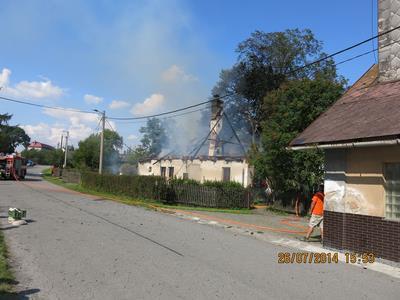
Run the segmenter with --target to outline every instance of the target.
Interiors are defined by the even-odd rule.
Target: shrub
[[[105,174],[101,175],[93,172],[82,172],[82,187],[89,188],[98,191],[144,199],[159,199],[161,190],[165,187],[165,181],[162,177],[154,176],[123,175],[117,175]]]
[[[153,199],[172,204],[176,203],[194,206],[225,208],[249,208],[251,204],[249,190],[234,182],[205,182],[203,185],[196,181],[187,179],[174,179],[167,182],[164,178],[157,176],[121,175],[104,174],[102,175],[92,172],[82,172],[81,181],[83,187],[98,191],[103,192],[143,199]]]

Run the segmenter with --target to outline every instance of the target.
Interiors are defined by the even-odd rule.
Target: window
[[[225,167],[221,168],[223,169],[223,174],[222,178],[223,182],[229,182],[230,180],[230,171],[231,171],[230,167]]]
[[[169,167],[168,170],[168,176],[169,178],[173,178],[174,174],[174,167]]]
[[[161,175],[162,177],[166,177],[166,167],[161,167]]]
[[[189,179],[189,176],[188,175],[190,174],[186,173],[183,173],[183,179]]]
[[[400,163],[388,163],[384,165],[385,189],[385,217],[391,219],[400,219]]]

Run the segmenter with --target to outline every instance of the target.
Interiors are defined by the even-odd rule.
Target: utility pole
[[[65,142],[65,154],[63,168],[66,168],[67,162],[68,149],[68,145],[69,131],[66,131]]]
[[[103,111],[102,114],[102,129],[100,138],[100,151],[99,168],[99,174],[102,174],[103,164],[104,146],[104,140],[105,122],[105,111]]]
[[[63,132],[61,135],[60,148],[62,151],[63,147]]]

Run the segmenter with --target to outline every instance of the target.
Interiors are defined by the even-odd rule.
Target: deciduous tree
[[[5,114],[0,114],[0,152],[5,153],[11,153],[15,152],[15,150],[19,145],[23,145],[25,147],[29,146],[30,138],[21,127],[17,126],[12,126],[8,123],[11,119],[13,115]]]

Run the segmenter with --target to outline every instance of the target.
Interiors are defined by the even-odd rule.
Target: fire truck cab
[[[13,179],[17,180],[24,179],[26,175],[27,170],[26,165],[26,159],[21,156],[16,154],[12,154],[4,155],[0,154],[0,178],[7,179]]]

